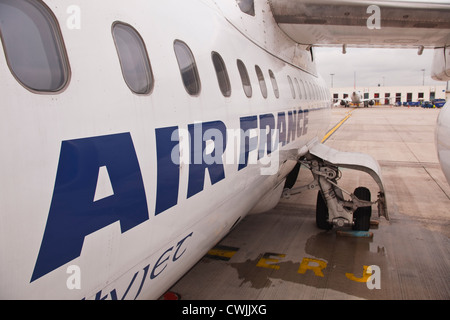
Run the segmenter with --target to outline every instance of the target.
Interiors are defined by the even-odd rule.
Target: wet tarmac
[[[344,108],[333,108],[333,124],[338,123],[350,113],[350,117],[324,144],[343,151],[362,152],[370,154],[380,162],[390,215],[390,221],[378,217],[376,206],[372,212],[372,218],[376,223],[372,226],[369,236],[352,237],[340,232],[350,230],[334,228],[330,231],[319,230],[315,224],[315,208],[317,192],[312,190],[281,200],[277,207],[266,213],[248,216],[206,256],[170,290],[179,294],[183,300],[270,300],[395,299],[450,300],[450,188],[440,168],[434,145],[434,129],[439,110],[435,109],[384,107],[354,109]],[[342,169],[343,176],[339,183],[344,189],[349,190],[362,186],[369,188],[374,196],[379,189],[368,174]],[[307,169],[302,168],[296,185],[304,185],[313,178]]]

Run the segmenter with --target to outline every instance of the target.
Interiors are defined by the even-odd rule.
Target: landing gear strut
[[[310,151],[299,163],[310,170],[313,174],[314,180],[306,186],[290,189],[285,189],[283,194],[285,198],[290,195],[299,193],[305,190],[318,189],[316,212],[316,224],[319,229],[330,230],[333,226],[344,227],[352,227],[353,230],[362,231],[368,231],[370,227],[370,222],[372,211],[372,205],[378,204],[378,214],[388,219],[385,196],[378,165],[375,160],[369,156],[361,154],[340,152],[320,144],[316,144]],[[369,188],[361,187],[356,188],[353,193],[348,192],[338,185],[338,181],[341,177],[341,172],[338,167],[343,167],[363,171],[369,173],[380,186],[380,190],[377,201],[372,202]],[[332,163],[327,158],[337,161]],[[348,199],[343,198],[345,193]],[[321,157],[316,155],[324,155]]]

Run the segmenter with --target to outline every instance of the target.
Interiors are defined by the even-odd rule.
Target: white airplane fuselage
[[[345,106],[347,107],[351,104],[358,106],[362,103],[364,103],[364,106],[374,105],[375,103],[374,99],[365,99],[363,98],[363,94],[359,91],[355,91],[349,96],[351,97],[341,100],[340,104]]]
[[[358,91],[356,91],[352,93],[351,97],[352,103],[358,105],[362,102],[363,98],[361,93]]]
[[[450,184],[450,102],[447,102],[440,112],[438,117],[436,126],[435,139],[438,156],[441,168],[446,178],[448,183]]]
[[[316,74],[311,54],[283,35],[271,17],[270,8],[263,0],[255,3],[255,17],[243,13],[234,1],[193,0],[187,1],[78,1],[44,0],[59,27],[69,67],[66,84],[56,92],[41,92],[26,87],[14,71],[15,66],[8,62],[8,47],[6,41],[0,48],[1,135],[0,198],[0,298],[8,299],[157,299],[251,211],[263,211],[272,208],[280,197],[286,177],[309,142],[322,138],[329,124],[331,101],[323,79]],[[124,78],[111,28],[118,23],[128,25],[137,31],[145,44],[154,81],[151,91],[145,94],[132,93]],[[174,47],[175,41],[184,42],[190,49],[195,59],[201,86],[198,94],[190,95],[184,86]],[[212,58],[212,52],[220,54],[228,71],[231,96],[224,96],[220,89]],[[246,97],[237,64],[238,59],[245,63],[252,87],[252,97]],[[262,139],[267,127],[278,131],[279,144],[272,147],[272,158],[267,154],[269,144]],[[267,89],[267,98],[263,98],[255,67],[262,69]],[[224,162],[206,163],[202,156],[212,152]],[[275,76],[279,94],[276,98],[269,71]],[[262,172],[275,163],[276,169],[269,174]],[[207,129],[212,129],[215,137],[206,136]],[[258,159],[259,146],[266,152]],[[298,88],[296,80],[307,88]]]

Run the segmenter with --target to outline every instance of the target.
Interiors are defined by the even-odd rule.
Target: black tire
[[[370,228],[370,222],[372,210],[372,207],[362,207],[357,209],[354,213],[354,221],[353,230],[360,231],[368,231]],[[358,199],[367,201],[371,201],[371,197],[370,190],[364,187],[360,187],[354,190],[354,194]]]
[[[316,224],[319,229],[326,230],[331,230],[333,226],[333,225],[328,222],[329,215],[328,210],[328,208],[324,199],[323,198],[321,191],[319,191],[317,196],[316,211]]]

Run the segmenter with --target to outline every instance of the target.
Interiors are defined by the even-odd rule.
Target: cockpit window
[[[113,24],[112,31],[123,75],[126,83],[130,89],[137,94],[146,94],[150,93],[153,87],[153,78],[150,63],[144,42],[137,31],[129,25],[119,22]]]
[[[189,47],[182,41],[176,40],[174,43],[174,48],[178,63],[184,85],[186,90],[191,96],[195,96],[199,94],[201,89],[201,85],[196,63],[193,55]]]
[[[13,75],[23,86],[32,91],[41,92],[57,92],[64,88],[68,81],[70,71],[62,37],[56,20],[49,8],[40,1],[34,0],[0,0],[0,34],[9,67]]]
[[[241,11],[249,15],[254,16],[255,16],[254,0],[236,0],[238,4]]]

